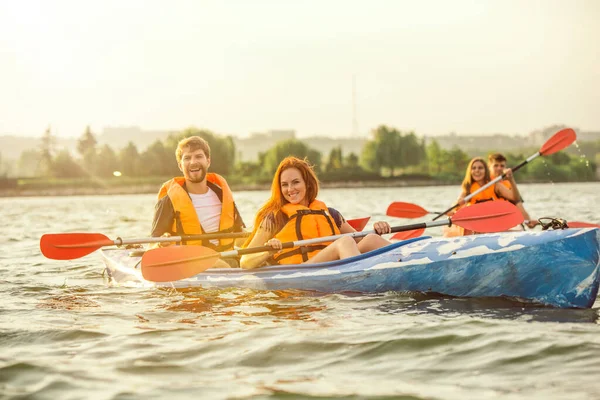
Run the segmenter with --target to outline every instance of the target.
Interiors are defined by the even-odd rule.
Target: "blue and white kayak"
[[[109,277],[116,283],[180,288],[187,287],[221,288],[236,287],[269,290],[299,289],[329,293],[353,292],[376,293],[388,291],[438,293],[454,296],[479,297],[506,297],[558,307],[590,308],[594,303],[598,292],[600,277],[600,228],[581,228],[535,232],[509,232],[449,238],[423,237],[396,243],[356,257],[321,264],[273,266],[253,270],[235,269],[210,269],[185,280],[157,283],[144,280],[141,273],[141,256],[130,256],[129,250],[105,249],[102,254]]]

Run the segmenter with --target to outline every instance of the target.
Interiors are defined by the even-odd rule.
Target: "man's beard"
[[[193,183],[199,183],[203,181],[206,177],[206,170],[202,167],[200,167],[199,170],[200,175],[196,178],[197,177],[192,178],[191,176],[188,176],[188,180]]]

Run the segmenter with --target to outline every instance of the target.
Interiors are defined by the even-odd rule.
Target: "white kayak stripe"
[[[398,262],[390,262],[378,264],[371,267],[365,269],[365,271],[370,270],[375,270],[395,268],[403,267],[411,265],[415,265],[428,264],[434,262],[427,257],[423,258],[415,259],[406,261]]]
[[[471,248],[457,251],[457,253],[449,257],[453,259],[461,258],[465,258],[475,256],[489,254],[514,251],[521,249],[525,247],[524,245],[516,244],[516,245],[505,247],[495,250],[491,249],[487,246],[483,245]]]

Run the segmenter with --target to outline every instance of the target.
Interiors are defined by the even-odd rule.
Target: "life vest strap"
[[[175,211],[174,217],[176,225],[177,234],[182,238],[185,234],[183,227],[183,225],[181,220],[180,211],[176,210],[178,211]],[[177,243],[179,245],[184,245],[186,244],[185,240],[182,239],[182,241]]]
[[[325,245],[312,245],[308,246],[301,246],[299,247],[284,253],[280,253],[278,256],[273,255],[269,261],[274,264],[278,264],[280,260],[299,254],[303,256],[304,261],[308,261],[308,253],[318,250],[322,250],[328,246]]]
[[[493,198],[486,198],[488,199],[483,199],[477,200],[476,199],[475,204],[491,201],[495,201],[494,200]]]

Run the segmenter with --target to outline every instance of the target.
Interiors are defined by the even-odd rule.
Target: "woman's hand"
[[[175,242],[161,242],[157,243],[158,247],[166,247],[171,245]],[[168,232],[165,232],[164,234],[159,237],[169,237],[173,236]]]
[[[282,248],[282,243],[279,239],[273,238],[264,243],[265,246],[269,246],[276,250],[281,250]]]
[[[537,220],[531,220],[531,219],[525,224],[531,229],[532,229],[536,226],[539,225],[539,221]]]
[[[374,230],[375,230],[377,234],[381,235],[391,233],[391,229],[390,224],[384,221],[379,221],[374,224]]]

